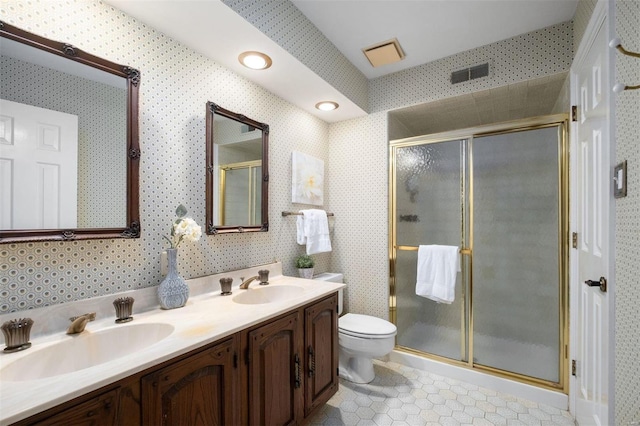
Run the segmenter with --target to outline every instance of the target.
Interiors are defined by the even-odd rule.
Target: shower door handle
[[[607,281],[605,277],[600,277],[600,281],[590,280],[586,280],[584,283],[590,287],[599,287],[602,292],[606,292],[607,290]]]

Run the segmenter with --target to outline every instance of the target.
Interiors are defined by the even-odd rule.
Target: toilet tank
[[[343,273],[335,273],[327,272],[325,273],[318,274],[313,277],[314,280],[328,281],[329,282],[343,283]],[[338,314],[341,315],[343,310],[343,288],[338,291]]]

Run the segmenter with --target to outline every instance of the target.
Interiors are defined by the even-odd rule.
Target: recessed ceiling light
[[[238,59],[241,64],[251,69],[257,70],[261,70],[269,68],[272,64],[271,58],[267,55],[263,53],[255,51],[247,51],[239,55]]]
[[[335,102],[331,101],[323,101],[318,103],[314,106],[321,111],[331,111],[336,109],[340,106]]]

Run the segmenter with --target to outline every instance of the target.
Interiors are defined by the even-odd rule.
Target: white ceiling
[[[574,16],[578,0],[290,0],[368,79],[374,78],[426,63],[461,52],[570,20]],[[361,49],[397,37],[406,55],[405,60],[373,69]]]
[[[425,63],[463,51],[572,19],[579,0],[292,0],[302,13],[369,79]],[[328,122],[335,122],[366,115],[364,111],[269,38],[218,0],[104,0],[108,3],[263,87],[300,108]],[[375,69],[370,66],[360,49],[394,37],[398,38],[407,56],[405,60]],[[240,65],[236,57],[246,50],[260,50],[273,58],[273,66],[265,71],[250,70]],[[340,109],[330,112],[317,111],[314,106],[320,100],[332,100],[340,103]],[[215,94],[211,94],[211,101],[216,102]]]

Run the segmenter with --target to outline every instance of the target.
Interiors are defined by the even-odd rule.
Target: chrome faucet
[[[93,313],[89,313],[74,317],[70,317],[71,324],[67,330],[66,334],[77,334],[83,332],[88,321],[95,321],[96,313]]]
[[[239,289],[248,289],[251,282],[255,280],[261,278],[258,276],[254,276],[249,278],[248,279],[243,281],[241,285],[240,284]]]

